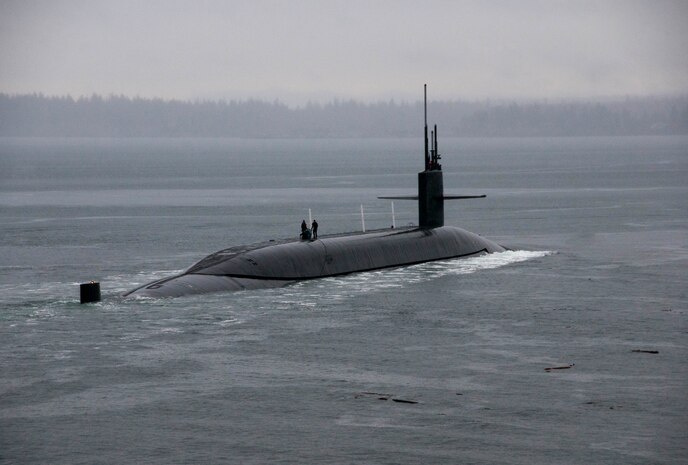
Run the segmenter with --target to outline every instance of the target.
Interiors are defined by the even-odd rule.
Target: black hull
[[[293,282],[410,265],[432,261],[473,256],[481,254],[505,251],[503,247],[478,235],[456,227],[444,226],[430,229],[391,229],[371,232],[326,236],[314,241],[282,241],[225,249],[208,256],[179,275],[153,282],[129,292],[124,296],[141,297],[174,297],[203,293],[281,287]]]

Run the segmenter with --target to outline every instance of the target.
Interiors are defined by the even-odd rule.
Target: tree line
[[[270,102],[260,100],[230,101],[187,101],[92,95],[75,99],[70,96],[12,95],[0,93],[0,136],[39,137],[63,136],[70,137],[230,137],[263,138],[402,137],[417,137],[422,130],[423,109],[422,102],[408,103],[391,101],[371,103],[335,100],[326,104],[311,103],[293,108],[278,101]],[[688,97],[635,97],[616,101],[596,102],[558,102],[432,101],[427,108],[432,120],[440,123],[439,131],[442,136],[484,137],[667,135],[688,133]]]

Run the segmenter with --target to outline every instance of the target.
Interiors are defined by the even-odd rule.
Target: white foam
[[[471,274],[484,270],[494,269],[554,254],[554,251],[530,251],[516,250],[482,255],[473,257],[430,262],[411,266],[348,275],[343,277],[327,278],[317,281],[317,288],[332,287],[337,287],[339,292],[335,294],[341,297],[342,293],[353,292],[357,293],[388,289],[399,288],[409,284],[415,284],[425,282],[445,276]]]
[[[119,294],[129,291],[137,287],[154,281],[179,274],[184,271],[180,269],[178,270],[159,270],[151,272],[140,272],[133,275],[129,274],[119,274],[107,276],[102,279],[102,285],[103,289],[109,291]]]
[[[475,257],[438,262],[427,264],[428,266],[437,265],[436,272],[438,276],[449,274],[468,274],[477,272],[483,270],[492,269],[554,254],[556,252],[550,251],[529,251],[515,250],[489,254]]]

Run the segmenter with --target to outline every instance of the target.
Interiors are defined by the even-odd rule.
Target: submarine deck
[[[307,244],[329,239],[349,237],[361,237],[382,236],[402,233],[420,229],[415,226],[409,226],[393,229],[389,228],[361,231],[346,232],[323,235],[319,235],[318,239],[303,240],[291,238],[273,239],[256,243],[230,247],[225,249],[220,250],[202,259],[185,270],[184,273],[196,273],[215,264],[229,259],[240,254],[278,245],[291,244]]]
[[[296,281],[313,279],[415,264],[431,261],[463,257],[486,253],[504,251],[502,247],[476,234],[452,226],[444,226],[439,228],[425,229],[411,227],[326,235],[314,240],[283,239],[227,248],[214,253],[204,258],[179,275],[163,279],[143,286],[130,292],[126,296],[167,297],[210,292],[277,287],[281,287]]]

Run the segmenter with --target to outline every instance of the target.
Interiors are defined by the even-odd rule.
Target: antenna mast
[[[425,170],[430,170],[430,161],[428,141],[427,113],[427,84],[424,84],[424,133],[425,150],[424,154],[425,164]]]
[[[437,125],[434,126],[434,131],[431,131],[431,141],[429,146],[428,136],[427,113],[427,84],[424,84],[424,132],[425,152],[424,156],[425,162],[425,171],[441,170],[441,165],[438,163],[441,157],[438,151],[438,140]]]

